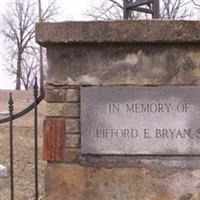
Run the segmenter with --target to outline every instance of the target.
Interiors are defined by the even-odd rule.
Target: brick
[[[67,134],[66,137],[66,147],[78,148],[80,143],[80,135],[74,134]]]
[[[66,148],[65,151],[65,162],[73,162],[78,161],[79,157],[79,153],[80,153],[79,149],[75,148]]]
[[[67,102],[79,102],[80,100],[80,90],[74,89],[68,89],[67,91],[67,95],[66,96]]]
[[[56,89],[52,90],[46,90],[45,93],[45,101],[51,103],[49,102],[61,103],[59,102],[64,102],[66,98],[66,91],[62,89]]]
[[[64,141],[65,125],[65,121],[60,119],[47,119],[44,121],[43,128],[43,159],[49,161],[63,161],[64,157]]]
[[[80,133],[80,120],[78,119],[66,119],[65,122],[65,131],[68,133]]]
[[[80,105],[77,103],[46,103],[45,108],[45,116],[50,117],[79,117],[80,115]]]

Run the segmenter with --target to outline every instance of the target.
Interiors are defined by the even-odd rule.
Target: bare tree
[[[86,16],[96,20],[105,20],[122,19],[123,17],[123,0],[103,0],[103,2],[98,6],[94,6],[91,8],[86,12]],[[161,0],[161,7],[160,12],[161,18],[166,19],[184,19],[191,16],[191,12],[188,6],[191,2],[190,0]],[[131,12],[131,17],[132,19],[137,18],[135,19],[142,18],[149,18],[149,15],[136,12]]]
[[[192,14],[190,10],[188,9],[188,5],[192,2],[189,0],[162,0],[162,5],[160,13],[161,18],[166,19],[184,19],[190,17]]]
[[[38,63],[39,63],[38,59],[38,55],[35,54],[35,52],[33,56],[31,53],[27,53],[23,55],[21,65],[21,75],[20,79],[21,83],[24,87],[25,90],[30,90],[33,86],[35,78],[38,74]],[[12,61],[14,62],[9,65],[11,66],[7,68],[8,72],[10,72],[11,75],[17,75],[17,70],[15,60]]]
[[[196,9],[200,10],[200,1],[198,0],[192,0],[192,2]]]
[[[12,75],[16,77],[16,90],[20,90],[22,82],[26,89],[30,88],[31,83],[29,74],[33,71],[35,72],[35,66],[39,63],[31,63],[36,61],[37,59],[33,59],[36,55],[37,48],[34,42],[35,32],[35,24],[38,20],[38,16],[36,11],[37,5],[37,0],[17,0],[8,3],[7,6],[6,13],[3,17],[3,28],[2,32],[5,38],[8,43],[9,50],[8,54],[10,62],[10,66],[8,67],[9,71]],[[57,0],[52,0],[48,5],[44,12],[42,12],[42,17],[43,21],[49,19],[53,18],[57,13],[57,9],[55,6],[55,1]],[[25,76],[28,77],[27,81],[30,81],[25,83],[24,78]],[[32,70],[27,70],[29,65]]]
[[[98,4],[97,5],[92,7],[87,11],[85,15],[95,20],[110,20],[119,19],[123,19],[123,0],[105,0]],[[141,15],[141,13],[137,12],[132,12],[131,14],[131,18],[133,18],[138,19]]]
[[[122,14],[123,9],[123,5],[122,2],[117,1],[113,0],[105,0],[96,6],[91,7],[86,13],[85,15],[95,20],[105,20],[122,19],[123,17],[123,12]]]
[[[200,1],[198,0],[191,0],[194,5],[198,7],[200,7]],[[197,2],[198,2],[198,3],[197,4]]]

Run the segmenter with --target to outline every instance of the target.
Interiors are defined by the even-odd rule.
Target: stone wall
[[[53,200],[174,200],[200,200],[200,156],[150,156],[84,155],[80,153],[80,128],[81,124],[80,113],[80,88],[96,86],[103,87],[120,85],[124,87],[134,85],[152,86],[169,85],[200,85],[200,22],[186,21],[156,21],[124,21],[102,22],[75,22],[53,23],[41,23],[37,25],[36,38],[37,42],[47,48],[48,66],[46,80],[46,119],[44,123],[44,134],[43,157],[47,162],[45,178],[47,196]]]

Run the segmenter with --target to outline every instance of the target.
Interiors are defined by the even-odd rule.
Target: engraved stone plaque
[[[195,155],[200,154],[200,87],[194,86],[168,86],[150,87],[121,86],[117,87],[81,87],[81,152],[84,154],[115,154],[138,155]]]

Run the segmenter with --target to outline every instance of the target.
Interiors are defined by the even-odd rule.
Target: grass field
[[[14,172],[15,194],[15,200],[29,200],[34,199],[34,163],[33,165],[34,157],[34,143],[33,116],[33,112],[32,112],[14,121]],[[0,90],[0,112],[8,110],[8,100],[9,92],[13,92],[14,106],[14,113],[20,111],[32,103],[33,99],[31,92],[21,91],[12,91]],[[45,199],[44,194],[44,186],[43,179],[45,162],[41,160],[42,148],[42,125],[44,117],[43,112],[43,101],[38,108],[38,121],[39,125],[38,129],[39,133],[38,139],[39,147],[38,152],[39,150],[39,181],[40,195],[40,199]],[[8,123],[0,124],[0,164],[1,164],[9,168],[9,134]],[[0,180],[0,200],[9,200],[9,178],[4,178]],[[0,116],[1,118],[6,116]]]

